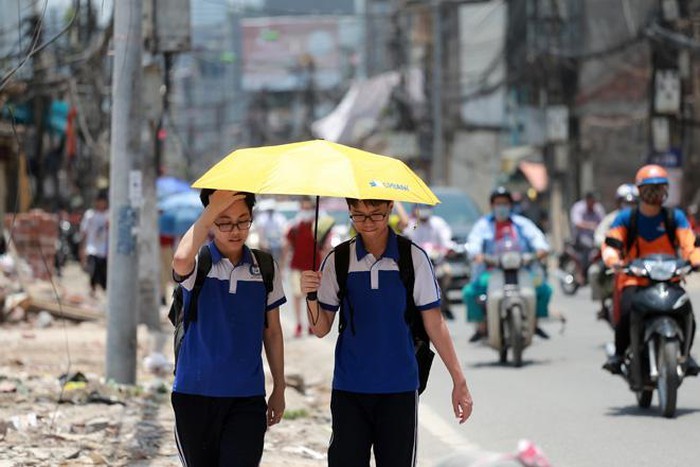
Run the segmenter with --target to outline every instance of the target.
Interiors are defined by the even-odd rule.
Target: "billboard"
[[[355,59],[360,37],[360,32],[356,19],[351,17],[327,17],[306,16],[302,17],[284,17],[246,18],[241,21],[243,64],[242,85],[244,90],[253,91],[264,89],[272,91],[286,91],[304,89],[309,85],[309,63],[313,63],[314,69],[313,76],[315,88],[328,89],[339,85],[346,76],[349,64]]]

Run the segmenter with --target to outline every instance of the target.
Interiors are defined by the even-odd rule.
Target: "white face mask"
[[[508,219],[511,213],[511,206],[507,205],[497,205],[493,207],[493,213],[496,220],[500,221],[504,221]]]

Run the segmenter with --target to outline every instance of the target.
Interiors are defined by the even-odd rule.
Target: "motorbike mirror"
[[[605,239],[605,243],[606,245],[619,250],[623,250],[624,246],[623,242],[618,239],[617,239],[610,237],[606,237]]]

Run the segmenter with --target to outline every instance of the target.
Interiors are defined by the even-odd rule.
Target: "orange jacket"
[[[695,236],[686,217],[681,210],[674,209],[676,228],[676,241],[678,250],[671,243],[665,229],[664,212],[652,217],[648,217],[639,212],[637,220],[637,239],[628,251],[621,251],[606,244],[602,248],[602,257],[608,268],[622,260],[628,261],[652,254],[670,254],[675,256],[679,253],[682,258],[688,260],[694,265],[700,265],[700,249],[695,246]],[[619,213],[606,236],[618,240],[626,247],[632,212],[632,209],[625,209]],[[647,283],[646,279],[624,275],[617,283],[623,287],[634,285],[643,285]]]

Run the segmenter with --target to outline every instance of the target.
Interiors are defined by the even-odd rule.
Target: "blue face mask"
[[[510,215],[511,211],[511,207],[506,205],[498,205],[493,207],[493,213],[496,220],[500,221],[504,221],[508,219]]]

